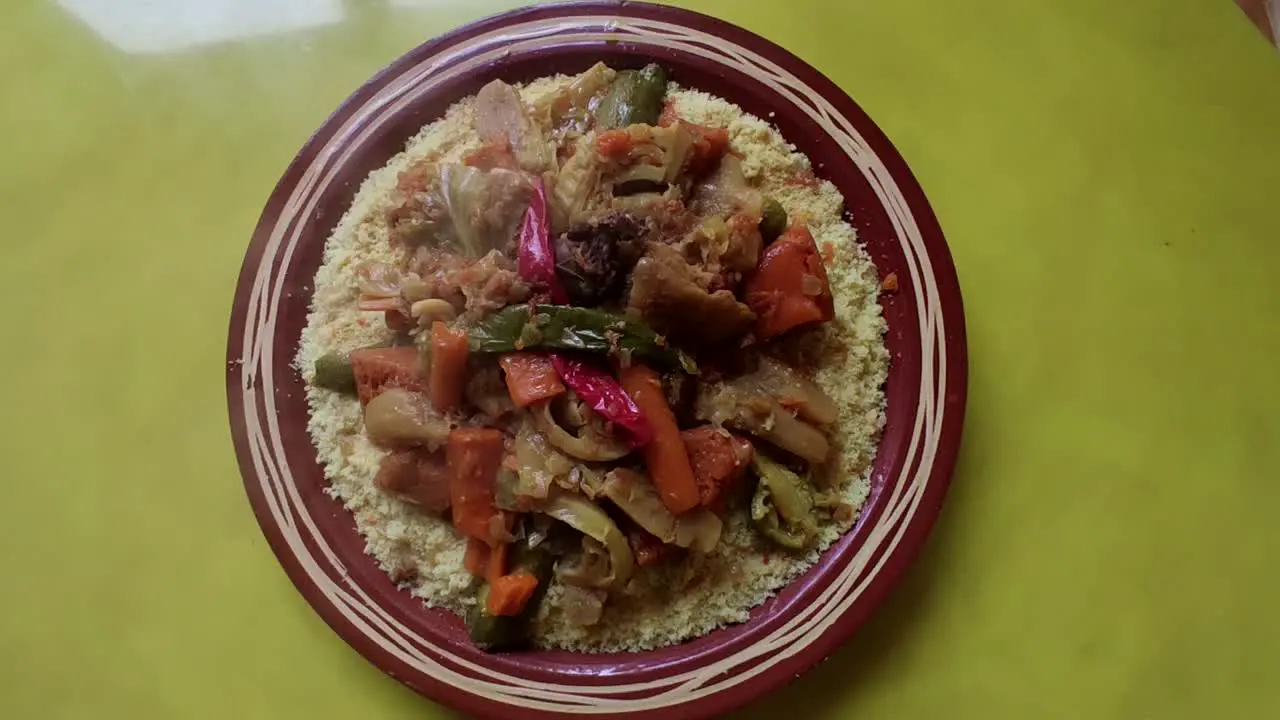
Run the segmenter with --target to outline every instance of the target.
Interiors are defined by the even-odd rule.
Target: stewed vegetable
[[[751,463],[759,476],[759,483],[752,501],[751,512],[752,521],[765,537],[777,544],[789,549],[797,550],[807,548],[817,539],[817,520],[813,513],[813,501],[808,484],[792,471],[758,451]]]
[[[494,591],[489,584],[482,585],[477,593],[476,605],[467,617],[468,632],[473,642],[481,649],[495,651],[515,649],[528,640],[529,625],[537,610],[551,582],[555,558],[544,548],[532,547],[526,542],[516,543],[512,558],[511,575],[525,574],[536,581],[535,588],[519,613],[514,615],[496,615],[489,611],[490,594]]]
[[[666,72],[657,64],[651,64],[638,71],[626,70],[618,72],[612,84],[597,109],[597,122],[599,127],[604,129],[624,127],[637,124],[656,125],[661,114],[667,87]]]
[[[669,367],[678,367],[690,372],[696,372],[696,366],[689,356],[668,344],[664,339],[645,326],[621,315],[588,308],[551,305],[539,305],[532,308],[526,305],[514,305],[497,313],[469,330],[470,352],[497,353],[539,349],[571,350],[610,354],[625,354],[631,357],[649,359]]]
[[[335,352],[325,354],[315,361],[313,383],[317,386],[348,394],[356,394],[356,383],[355,376],[348,354]]]

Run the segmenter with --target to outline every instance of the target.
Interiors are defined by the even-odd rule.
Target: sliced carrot
[[[776,241],[766,249],[754,275],[745,284],[744,301],[757,315],[756,333],[759,339],[768,340],[796,327],[829,320],[834,316],[834,306],[827,275],[814,239],[805,226],[793,225]]]
[[[690,510],[699,504],[699,494],[688,454],[673,413],[668,403],[658,373],[634,360],[630,365],[620,370],[620,382],[644,415],[653,432],[653,439],[641,449],[647,468],[663,502],[671,512],[678,514]]]
[[[351,353],[350,359],[356,380],[357,392],[361,403],[366,404],[385,389],[391,387],[398,387],[417,392],[422,392],[428,389],[418,370],[418,353],[414,347],[359,349]]]
[[[467,427],[451,430],[446,445],[446,455],[450,476],[451,511],[454,527],[467,537],[479,539],[493,547],[497,544],[492,520],[498,513],[494,505],[494,485],[504,452],[504,436],[496,429]]]
[[[621,158],[629,154],[633,146],[633,141],[627,129],[613,129],[601,133],[596,140],[596,150],[602,156],[612,158]]]
[[[491,581],[486,606],[489,614],[496,616],[516,616],[521,614],[533,596],[538,586],[538,579],[533,575],[523,571],[499,577]]]
[[[500,543],[491,550],[485,576],[490,583],[494,582],[498,578],[506,574],[507,560],[509,553],[509,543]]]
[[[481,540],[474,538],[468,538],[466,552],[464,556],[464,566],[468,573],[475,577],[482,578],[486,577],[491,553],[488,544]]]
[[[462,162],[466,165],[486,170],[498,168],[513,170],[518,170],[519,166],[517,160],[511,150],[509,142],[502,140],[486,143],[466,156]]]
[[[526,407],[536,402],[554,397],[565,392],[566,390],[549,356],[540,353],[524,352],[505,354],[499,361],[506,374],[506,382],[511,399],[517,407]]]
[[[428,396],[434,406],[441,411],[452,411],[460,408],[466,380],[466,367],[469,350],[467,336],[464,331],[451,329],[443,322],[437,321],[432,325],[430,342],[431,352],[430,372],[428,382]]]

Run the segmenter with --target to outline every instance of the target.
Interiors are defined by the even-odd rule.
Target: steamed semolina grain
[[[879,275],[841,215],[844,201],[831,183],[795,183],[797,174],[810,170],[810,163],[765,122],[705,93],[672,87],[668,96],[680,116],[692,122],[729,128],[731,147],[744,156],[743,169],[749,181],[779,201],[792,219],[807,222],[820,248],[830,243],[834,255],[829,269],[837,316],[825,329],[826,363],[818,368],[814,380],[836,400],[840,410],[838,446],[842,459],[829,481],[855,509],[865,502],[869,489],[868,474],[884,422],[883,388],[889,359],[882,340],[885,328],[878,301]],[[750,610],[810,567],[847,527],[824,526],[817,547],[800,554],[788,554],[762,540],[741,511],[728,518],[720,546],[712,553],[671,568],[641,569],[623,593],[611,598],[600,626],[577,628],[566,621],[557,602],[563,589],[553,583],[536,621],[536,641],[540,646],[592,652],[652,649],[693,638],[726,624],[745,621]],[[355,399],[307,386],[311,414],[308,427],[330,485],[328,492],[353,513],[369,554],[395,579],[427,604],[461,612],[474,604],[475,584],[462,565],[465,543],[447,523],[381,492],[372,483],[384,454],[363,434],[360,405]],[[474,112],[470,98],[453,105],[442,119],[423,128],[387,166],[371,174],[327,242],[322,266],[315,277],[315,293],[296,363],[309,382],[315,359],[325,352],[350,349],[378,340],[380,322],[360,323],[354,269],[361,261],[396,261],[384,216],[394,201],[397,175],[418,160],[456,162],[480,144],[472,128]],[[519,88],[525,103],[533,104],[572,80],[558,75]]]

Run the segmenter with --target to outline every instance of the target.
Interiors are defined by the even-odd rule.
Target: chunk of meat
[[[427,388],[426,379],[420,374],[417,349],[410,347],[379,348],[358,350],[351,353],[350,358],[356,381],[357,392],[360,402],[364,405],[388,388],[397,387],[416,392],[425,392]]]
[[[637,565],[644,567],[655,565],[679,550],[675,546],[665,544],[658,538],[638,526],[633,526],[627,530],[627,538],[630,545]]]
[[[408,264],[408,271],[418,278],[414,291],[415,295],[414,299],[437,298],[448,300],[457,312],[462,312],[466,305],[466,299],[458,285],[457,275],[472,262],[456,253],[434,247],[418,247]]]
[[[630,310],[638,314],[656,331],[666,335],[676,343],[702,347],[714,346],[734,340],[748,331],[756,319],[755,313],[747,306],[737,301],[732,292],[725,290],[709,292],[697,283],[695,270],[674,248],[656,244],[636,266],[628,303]]]
[[[479,319],[510,304],[523,301],[529,294],[529,287],[521,279],[512,261],[495,249],[470,265],[457,276],[458,285],[466,300],[465,319]]]
[[[464,321],[477,320],[507,305],[524,301],[530,296],[530,288],[520,277],[512,260],[495,250],[476,260],[471,260],[455,253],[437,249],[419,248],[409,264],[409,270],[417,276],[415,291],[422,296],[447,300],[461,315]]]
[[[721,428],[709,425],[681,432],[698,487],[700,504],[705,507],[713,507],[733,482],[742,477],[754,454],[754,449],[750,442]]]
[[[643,252],[644,241],[650,231],[647,223],[626,213],[615,212],[592,221],[575,224],[555,240],[556,271],[573,304],[581,306],[595,306],[617,298],[622,291],[626,276]]]
[[[435,513],[442,513],[450,507],[450,476],[445,458],[437,453],[429,453],[419,450],[393,452],[385,457],[375,478],[375,485],[386,492]]]

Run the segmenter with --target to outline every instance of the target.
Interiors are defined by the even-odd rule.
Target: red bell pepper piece
[[[561,354],[552,354],[552,361],[564,384],[575,391],[591,408],[605,419],[623,430],[633,448],[647,445],[653,438],[653,431],[641,410],[613,376],[596,366],[573,357]]]

